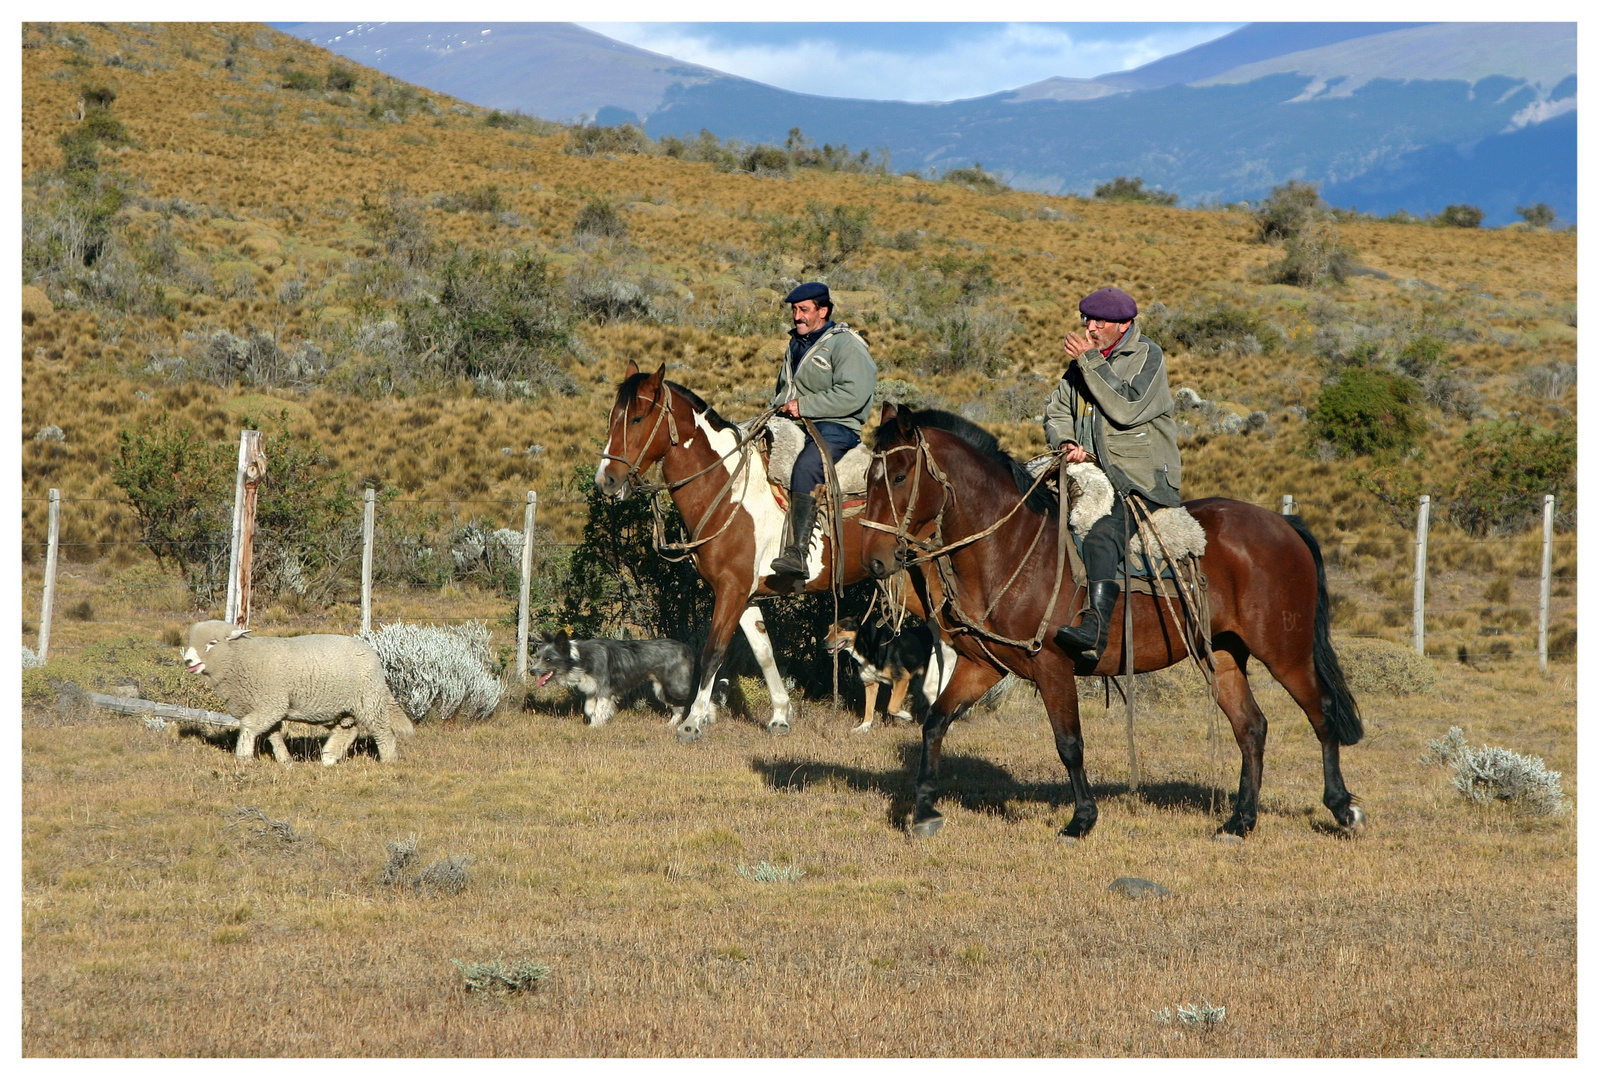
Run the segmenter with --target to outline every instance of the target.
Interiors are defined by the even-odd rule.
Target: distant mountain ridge
[[[569,121],[636,122],[654,136],[710,130],[724,138],[777,143],[796,125],[818,141],[890,152],[895,167],[939,171],[980,161],[1019,188],[1081,195],[1117,175],[1135,175],[1193,201],[1253,199],[1287,179],[1312,179],[1334,200],[1358,193],[1362,210],[1435,212],[1452,202],[1474,202],[1498,225],[1515,219],[1515,206],[1548,201],[1565,221],[1576,217],[1576,26],[1570,23],[1258,23],[1139,68],[1088,79],[1055,78],[974,99],[926,103],[830,98],[792,92],[629,46],[568,23],[325,23],[274,25],[366,65],[479,104]],[[1081,140],[1083,131],[1127,133],[1124,139]]]

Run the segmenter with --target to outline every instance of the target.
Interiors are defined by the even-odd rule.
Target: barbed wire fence
[[[360,538],[358,552],[346,551],[320,584],[296,580],[293,567],[275,567],[275,592],[290,616],[305,611],[324,629],[347,634],[395,620],[451,624],[480,621],[513,638],[518,674],[525,673],[530,613],[536,605],[557,602],[558,577],[588,511],[581,497],[528,493],[524,499],[456,498],[446,499],[382,498],[369,489],[348,532]],[[1472,662],[1510,659],[1508,640],[1537,626],[1538,665],[1575,655],[1573,630],[1551,645],[1550,624],[1575,620],[1575,536],[1552,533],[1553,496],[1546,497],[1543,533],[1501,537],[1428,536],[1427,499],[1418,508],[1416,532],[1362,527],[1359,539],[1339,539],[1332,525],[1339,506],[1285,496],[1281,510],[1303,515],[1321,542],[1338,633],[1408,644],[1423,655]],[[216,610],[216,596],[196,595],[180,580],[122,580],[105,565],[139,561],[118,556],[118,549],[150,549],[135,532],[112,540],[62,541],[63,519],[96,506],[128,507],[123,499],[64,497],[53,489],[49,497],[22,499],[23,503],[50,503],[47,534],[24,539],[23,635],[36,631],[39,662],[87,649],[98,635],[74,631],[89,622],[159,639],[174,617],[201,618]],[[1428,647],[1442,635],[1457,638],[1475,622],[1480,649]],[[214,563],[227,566],[230,540],[215,540]],[[315,615],[296,602],[316,592],[321,602]],[[1412,573],[1393,573],[1408,551],[1415,558]],[[269,608],[268,622],[284,620]],[[36,579],[28,568],[44,563]]]
[[[382,498],[368,488],[336,558],[315,578],[291,564],[256,568],[257,584],[266,578],[273,603],[254,611],[256,625],[304,626],[309,621],[325,631],[352,634],[396,620],[448,625],[482,621],[516,649],[518,675],[525,672],[532,609],[561,599],[553,593],[588,509],[582,497],[529,495],[519,500],[484,498]],[[53,490],[48,496],[22,499],[23,504],[49,504],[47,533],[23,538],[23,645],[34,644],[39,664],[78,654],[104,639],[107,627],[156,640],[175,622],[224,616],[222,577],[197,590],[179,575],[169,554],[161,571],[127,574],[124,568],[149,565],[142,556],[155,553],[131,515],[123,514],[108,538],[103,521],[94,540],[65,539],[75,518],[130,506],[119,498],[73,498]],[[231,538],[192,543],[214,572],[228,568]],[[557,526],[539,528],[538,515]]]

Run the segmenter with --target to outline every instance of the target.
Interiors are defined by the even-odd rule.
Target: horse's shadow
[[[840,763],[796,758],[755,758],[750,764],[772,789],[798,794],[818,785],[841,783],[850,789],[887,797],[887,824],[905,832],[915,803],[914,791],[921,747],[909,743],[900,749],[900,768],[873,770]],[[965,809],[1014,819],[1019,804],[1038,804],[1056,808],[1074,803],[1069,779],[1043,783],[1021,781],[1004,768],[982,758],[960,754],[944,754],[939,767],[940,801],[948,805],[952,799]],[[1213,799],[1218,809],[1230,806],[1230,794],[1184,780],[1141,785],[1136,795],[1152,807],[1208,815]],[[1131,792],[1127,783],[1090,784],[1090,793],[1097,802]]]

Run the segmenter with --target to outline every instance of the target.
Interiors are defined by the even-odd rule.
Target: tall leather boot
[[[1090,581],[1088,586],[1089,606],[1078,626],[1064,625],[1055,632],[1055,641],[1065,651],[1079,655],[1083,660],[1097,660],[1108,643],[1110,616],[1120,592],[1120,584],[1113,580]]]
[[[789,541],[783,552],[772,561],[772,576],[793,576],[805,581],[809,578],[807,555],[810,537],[815,521],[817,509],[816,496],[811,493],[793,492],[788,513]]]

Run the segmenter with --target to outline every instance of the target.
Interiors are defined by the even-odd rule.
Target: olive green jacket
[[[801,358],[791,379],[787,354],[780,368],[771,405],[776,406],[797,398],[801,417],[839,423],[859,434],[869,415],[877,380],[876,366],[863,339],[845,323],[833,323],[823,331],[820,337]]]
[[[1106,358],[1092,348],[1069,365],[1046,405],[1044,423],[1046,442],[1053,449],[1069,438],[1094,453],[1119,495],[1134,490],[1156,505],[1178,506],[1181,476],[1173,402],[1161,347],[1137,332],[1135,324]]]

